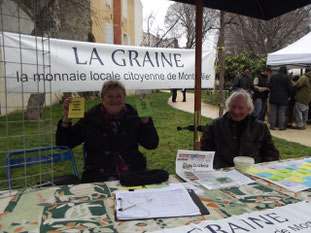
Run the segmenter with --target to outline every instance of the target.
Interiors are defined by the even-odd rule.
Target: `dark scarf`
[[[107,128],[111,130],[116,134],[120,125],[120,121],[123,117],[125,113],[125,108],[122,109],[118,114],[114,115],[109,114],[105,108],[103,104],[102,103],[101,108],[105,121],[109,124],[107,124]]]
[[[115,121],[119,121],[121,120],[125,113],[125,107],[117,114],[116,115],[112,115],[108,113],[104,106],[104,104],[102,104],[101,107],[102,112],[106,121],[108,122]]]
[[[112,115],[108,113],[103,104],[102,103],[101,108],[105,120],[108,124],[107,123],[107,128],[111,130],[116,135],[119,128],[121,119],[122,119],[125,113],[125,107],[117,114],[116,115]],[[129,171],[129,169],[127,165],[125,163],[123,159],[119,153],[118,152],[115,156],[115,160],[114,162],[115,164],[113,169],[111,170],[109,175],[111,175],[114,177],[119,178],[121,172],[124,171]]]

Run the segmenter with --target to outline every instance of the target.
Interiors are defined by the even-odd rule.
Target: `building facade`
[[[170,48],[179,48],[178,41],[176,38],[170,38],[166,39],[155,36],[153,34],[149,33],[143,33],[143,40],[141,44],[142,46],[147,47],[153,47]]]
[[[89,31],[93,34],[96,43],[104,43],[130,45],[140,45],[143,37],[143,21],[142,4],[140,0],[87,0],[82,2],[75,0],[80,4],[68,5],[75,3],[57,0],[50,6],[49,11],[45,12],[49,17],[44,17],[45,21],[47,18],[51,21],[44,22],[45,31],[44,36],[63,39],[78,40],[87,40]],[[2,17],[0,17],[0,31],[27,34],[33,34],[35,26],[33,19],[23,10],[24,8],[19,5],[13,0],[8,0],[0,3],[0,11]],[[26,93],[7,93],[5,87],[5,71],[3,67],[3,62],[0,65],[0,101],[0,116],[17,110],[26,108],[30,94]],[[45,104],[53,104],[59,102],[62,98],[62,93],[54,93],[51,95],[47,95]],[[47,5],[40,5],[41,9],[46,8]],[[47,4],[47,1],[42,3]]]
[[[142,40],[143,30],[142,4],[140,0],[90,0],[91,7],[92,31],[96,42],[101,43],[119,44],[128,45],[140,45]]]

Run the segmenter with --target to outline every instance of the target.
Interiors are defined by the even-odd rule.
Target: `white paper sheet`
[[[231,187],[244,185],[255,182],[251,179],[246,176],[235,170],[230,171],[226,172],[220,171],[194,171],[194,173],[198,178],[197,182],[203,186],[208,189],[216,189],[227,188]]]
[[[201,215],[200,211],[196,204],[193,201],[185,187],[181,184],[179,185],[175,185],[163,188],[153,189],[149,189],[130,191],[116,191],[116,202],[115,206],[116,210],[116,215],[118,220],[130,220],[137,219],[158,218],[169,217],[190,216]]]
[[[183,183],[182,183],[185,188],[187,189],[191,189],[198,195],[202,195],[204,194],[204,190],[203,190],[200,188],[201,186],[200,185],[194,186],[196,185],[191,184],[187,182]],[[196,186],[199,186],[199,187]]]

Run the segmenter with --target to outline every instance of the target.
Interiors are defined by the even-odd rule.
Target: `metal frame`
[[[74,174],[77,178],[79,177],[75,160],[74,155],[72,151],[69,147],[65,146],[52,146],[54,147],[49,147],[37,148],[22,150],[15,151],[8,153],[5,159],[5,167],[8,185],[10,190],[12,189],[12,184],[11,169],[18,168],[23,168],[32,166],[36,166],[44,164],[55,163],[62,162],[67,160],[71,160],[73,168]],[[22,158],[10,158],[17,154],[24,155]],[[34,152],[38,152],[38,155],[28,157],[27,155]],[[57,150],[61,149],[61,151]],[[53,177],[52,180],[53,183]]]

